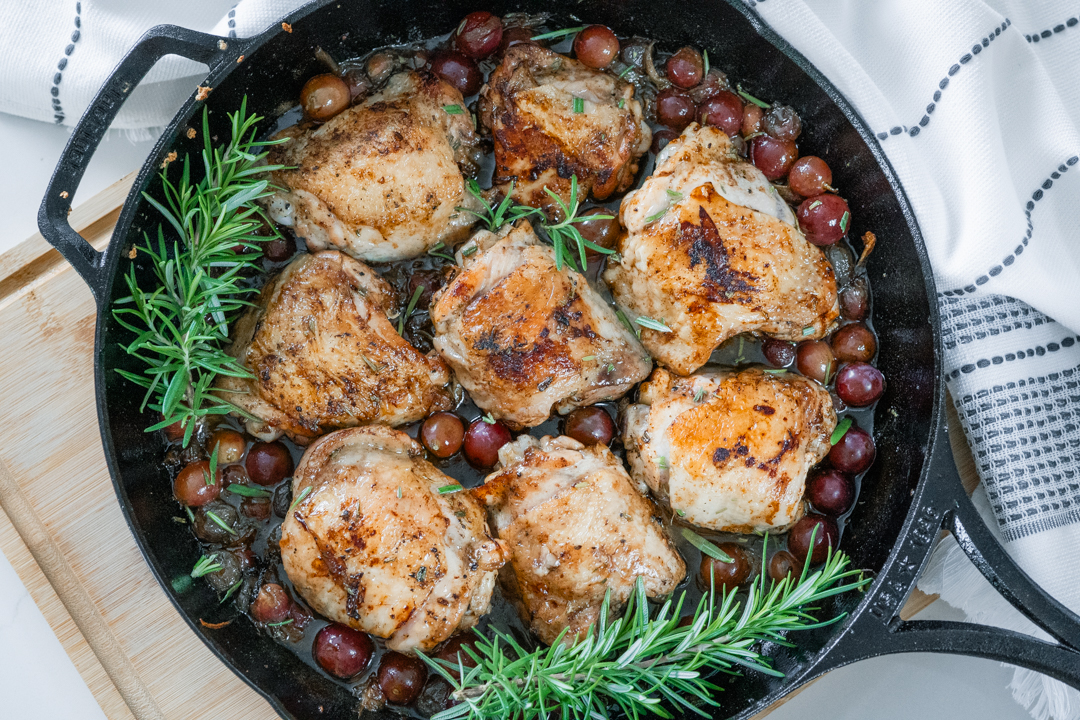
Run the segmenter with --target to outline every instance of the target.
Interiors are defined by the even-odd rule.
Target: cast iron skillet
[[[175,53],[207,64],[211,133],[227,134],[225,113],[236,110],[246,93],[250,109],[271,119],[295,103],[305,78],[323,70],[312,53],[317,45],[339,58],[355,57],[374,47],[444,34],[471,10],[550,12],[571,26],[579,20],[607,24],[621,34],[646,34],[670,49],[685,44],[707,47],[713,65],[741,81],[750,93],[791,103],[804,119],[803,153],[824,157],[853,209],[852,237],[871,229],[880,240],[869,262],[882,369],[890,384],[875,413],[878,459],[867,475],[841,544],[857,566],[876,575],[870,590],[837,598],[824,612],[849,614],[837,625],[798,634],[796,649],[770,648],[785,679],[754,675],[725,681],[722,714],[747,719],[799,685],[834,668],[862,659],[889,653],[922,651],[958,653],[1024,665],[1080,688],[1080,619],[1033,584],[995,541],[964,493],[952,458],[944,425],[940,326],[931,271],[913,212],[893,171],[869,129],[834,86],[739,1],[684,3],[630,0],[581,4],[573,0],[468,1],[320,0],[287,17],[291,32],[278,25],[251,39],[220,38],[169,25],[152,28],[120,64],[78,124],[57,167],[38,215],[40,230],[88,283],[98,303],[95,375],[101,433],[116,492],[133,533],[155,575],[183,617],[214,653],[288,718],[314,719],[355,712],[356,698],[242,620],[212,631],[196,623],[217,608],[217,596],[203,583],[179,595],[169,581],[188,573],[199,551],[190,530],[169,520],[176,509],[162,459],[165,449],[161,434],[142,430],[156,420],[138,412],[142,393],[116,374],[115,368],[139,369],[119,347],[129,337],[108,312],[114,300],[128,293],[123,280],[129,249],[161,221],[140,193],[159,193],[158,170],[168,151],[197,154],[203,138],[186,139],[186,128],[198,125],[203,103],[191,97],[169,125],[133,186],[107,251],[99,254],[68,225],[67,212],[89,159],[126,96],[160,57]],[[1015,633],[967,623],[899,620],[898,615],[942,527],[952,532],[975,565],[1011,603],[1062,644],[1053,644]],[[137,259],[134,266],[145,279],[149,269]]]

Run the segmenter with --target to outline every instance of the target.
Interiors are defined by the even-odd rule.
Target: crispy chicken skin
[[[773,374],[754,368],[738,372],[703,373],[681,378],[659,368],[640,390],[640,402],[625,409],[623,440],[634,480],[648,488],[687,522],[712,530],[743,533],[786,529],[803,515],[802,499],[807,471],[828,453],[836,418],[829,392],[815,381],[793,373]]]
[[[425,70],[395,74],[381,91],[319,126],[296,125],[279,133],[292,139],[271,149],[268,162],[296,168],[274,172],[270,180],[282,189],[267,201],[269,216],[280,224],[293,227],[313,251],[334,247],[356,258],[379,263],[419,256],[441,241],[450,246],[465,238],[475,217],[455,209],[459,206],[479,209],[479,202],[467,191],[465,176],[475,174],[478,143],[469,112],[450,114],[442,108],[456,105],[464,109],[464,99],[456,89]]]
[[[516,605],[523,620],[544,643],[553,644],[564,629],[568,629],[567,642],[572,642],[597,620],[606,592],[610,591],[613,616],[621,612],[639,576],[649,597],[669,595],[685,575],[685,563],[663,528],[654,505],[636,490],[620,461],[603,445],[586,446],[566,436],[535,438],[524,434],[500,450],[501,470],[489,476],[484,484],[471,492],[487,505],[495,534],[511,549],[510,563],[499,574],[505,591]]]
[[[652,133],[643,119],[641,105],[633,96],[635,88],[630,83],[534,44],[512,45],[482,90],[480,100],[480,121],[493,135],[496,165],[494,183],[505,192],[510,182],[515,181],[514,196],[519,202],[537,207],[551,202],[543,187],[549,187],[569,204],[571,177],[576,174],[582,198],[589,193],[599,201],[629,188],[638,169],[638,159],[649,147]],[[575,98],[581,99],[580,112],[575,112]]]
[[[548,419],[553,407],[560,412],[620,397],[649,374],[652,362],[635,336],[624,327],[613,310],[582,276],[565,265],[558,271],[551,246],[541,243],[526,220],[514,227],[506,226],[499,235],[481,230],[458,251],[458,262],[464,267],[433,299],[430,311],[435,330],[434,345],[478,406],[517,428],[534,426]]]
[[[322,616],[385,639],[389,648],[397,651],[429,650],[458,631],[470,628],[488,611],[497,573],[509,555],[502,542],[489,537],[483,506],[466,491],[441,495],[437,489],[455,482],[425,460],[422,447],[403,432],[380,426],[346,429],[330,434],[308,448],[294,475],[292,489],[294,498],[302,498],[281,526],[280,550],[285,571],[300,595]]]
[[[808,242],[796,226],[792,212],[757,168],[739,159],[727,136],[719,129],[692,124],[680,137],[672,141],[657,158],[657,168],[640,189],[628,194],[621,203],[620,216],[627,233],[618,243],[621,261],[609,263],[604,276],[616,300],[631,318],[644,316],[665,322],[671,333],[642,328],[641,339],[657,362],[685,376],[705,364],[716,347],[738,333],[753,332],[795,341],[825,337],[839,315],[837,288],[832,268],[822,251]]]
[[[262,421],[247,421],[248,431],[263,439],[272,439],[284,433],[301,444],[332,430],[370,423],[400,425],[419,420],[431,412],[453,407],[449,369],[439,357],[423,355],[400,336],[385,315],[394,302],[392,288],[366,265],[336,251],[300,255],[264,287],[257,304],[233,325],[230,352],[255,376],[249,379],[220,376],[216,384],[218,394]]]

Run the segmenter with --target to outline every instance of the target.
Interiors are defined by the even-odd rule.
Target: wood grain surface
[[[151,575],[117,505],[99,437],[93,383],[94,299],[80,278],[38,234],[0,256],[0,415],[0,548],[14,567],[108,718],[146,720],[194,718],[269,719],[277,716],[268,703],[228,670],[188,628]],[[133,180],[131,174],[74,210],[70,222],[94,247],[105,247]],[[950,401],[950,434],[957,460],[970,490],[978,480]],[[901,613],[908,618],[935,599],[916,591]]]

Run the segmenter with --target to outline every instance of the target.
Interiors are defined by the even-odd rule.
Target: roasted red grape
[[[800,342],[796,351],[796,366],[800,373],[823,384],[828,384],[836,368],[836,362],[830,345],[826,342],[818,340]]]
[[[293,460],[286,446],[279,442],[258,442],[252,445],[248,452],[245,464],[248,475],[253,482],[266,486],[276,485],[293,472]]]
[[[261,587],[255,599],[250,606],[250,613],[255,620],[261,623],[272,623],[281,622],[288,617],[292,603],[291,599],[283,587],[276,583],[267,583]]]
[[[786,176],[799,155],[794,141],[779,140],[767,135],[759,135],[750,141],[750,160],[771,181],[780,180]]]
[[[771,338],[767,338],[763,341],[762,348],[763,353],[770,365],[777,368],[789,366],[794,360],[796,356],[796,345],[792,342]]]
[[[747,137],[761,131],[762,120],[764,112],[761,107],[753,103],[746,103],[744,106],[742,130],[742,134]]]
[[[217,462],[219,466],[227,465],[238,462],[243,455],[246,448],[246,441],[240,433],[231,429],[223,428],[214,432],[211,436],[208,450],[212,453],[217,447]]]
[[[533,28],[524,26],[514,26],[510,27],[504,27],[499,49],[500,54],[504,54],[508,48],[520,44],[540,44],[532,41],[532,37],[538,34],[538,31]]]
[[[346,83],[349,89],[350,93],[351,102],[355,103],[359,100],[365,98],[372,89],[372,85],[371,81],[361,67],[357,66],[354,66],[343,69],[342,74],[342,78]]]
[[[312,650],[314,658],[320,667],[330,674],[342,679],[348,679],[357,675],[367,667],[375,650],[374,644],[368,635],[341,624],[333,623],[322,628],[316,635]]]
[[[838,360],[845,362],[868,362],[873,358],[876,352],[876,338],[871,330],[861,323],[853,323],[840,327],[833,335],[831,342],[834,354]]]
[[[762,128],[768,135],[779,140],[794,142],[800,136],[802,127],[800,118],[792,107],[779,104],[775,104],[766,111],[763,117]]]
[[[294,239],[288,234],[282,234],[282,235],[267,242],[262,245],[264,256],[272,262],[282,262],[291,258],[296,253],[296,244]]]
[[[768,572],[771,579],[778,582],[791,575],[793,581],[801,575],[803,568],[802,563],[791,553],[785,550],[780,550],[773,554],[769,561],[768,568]]]
[[[823,194],[805,199],[799,206],[797,212],[799,226],[811,243],[821,246],[832,245],[845,236],[850,224],[850,211],[845,200],[834,194]]]
[[[381,659],[377,674],[377,681],[382,692],[388,702],[400,705],[406,705],[415,700],[423,688],[427,675],[426,667],[422,661],[415,657],[392,651],[384,654]]]
[[[583,237],[590,242],[607,249],[611,249],[615,244],[621,231],[621,226],[617,217],[618,211],[612,211],[603,207],[594,207],[579,215],[584,218],[595,215],[602,215],[611,216],[607,219],[590,220],[585,219],[575,224]],[[586,257],[594,257],[601,254],[594,250],[586,248]]]
[[[850,407],[866,407],[877,401],[883,393],[885,388],[885,380],[883,374],[875,367],[865,362],[853,362],[845,365],[841,368],[836,377],[836,394]]]
[[[493,53],[499,48],[503,33],[503,26],[500,18],[487,11],[477,11],[468,14],[459,26],[453,38],[456,45],[463,53],[474,59],[482,59]]]
[[[606,68],[619,55],[620,43],[612,30],[602,25],[590,25],[576,35],[573,44],[573,50],[577,59],[587,66],[598,69]]]
[[[864,277],[857,277],[846,287],[840,292],[839,301],[841,312],[844,317],[853,320],[863,320],[869,313],[870,299],[868,285]]]
[[[876,453],[876,448],[872,437],[867,432],[856,426],[852,425],[831,449],[828,455],[829,463],[836,469],[842,472],[856,475],[868,469],[873,463]]]
[[[701,124],[714,126],[720,129],[728,135],[733,137],[738,135],[741,129],[743,120],[743,105],[741,100],[736,94],[723,90],[714,96],[704,101],[699,108],[698,115]]]
[[[432,58],[430,70],[456,89],[465,97],[471,96],[479,91],[483,83],[483,75],[475,61],[459,51],[453,50],[444,50],[435,53]]]
[[[217,468],[216,476],[211,482],[210,475],[210,464],[206,461],[200,461],[188,465],[180,471],[175,480],[173,486],[175,497],[183,504],[190,507],[198,507],[206,504],[218,498],[221,488],[221,467]]]
[[[464,440],[465,428],[463,421],[456,414],[449,412],[438,412],[428,417],[423,423],[420,430],[420,439],[424,446],[434,455],[439,458],[448,458],[460,450]]]
[[[464,453],[467,460],[473,465],[482,469],[491,468],[498,462],[498,450],[512,439],[508,429],[500,422],[489,423],[482,418],[478,418],[471,422],[465,434],[464,441]]]
[[[458,633],[453,636],[442,645],[434,655],[436,658],[456,664],[460,662],[467,668],[476,667],[476,661],[463,648],[467,647],[473,648],[479,638],[472,630]]]
[[[678,137],[678,133],[665,128],[654,131],[650,149],[655,154],[659,154],[670,141]]]
[[[334,74],[326,73],[311,77],[303,86],[300,96],[300,104],[305,114],[308,118],[317,122],[324,122],[330,119],[348,107],[351,100],[349,85],[340,77]]]
[[[699,579],[707,589],[712,581],[714,589],[726,588],[728,592],[734,591],[749,578],[753,568],[752,558],[744,548],[736,543],[726,542],[718,544],[719,549],[732,558],[733,562],[729,563],[711,557],[703,553],[699,568]]]
[[[164,427],[162,430],[169,442],[178,442],[182,440],[185,434],[186,430],[179,421],[176,422]],[[159,414],[159,420],[163,420],[165,419],[163,415]]]
[[[270,498],[256,497],[245,497],[241,500],[240,507],[240,511],[246,516],[258,520],[265,520],[269,518],[272,510],[272,507]]]
[[[680,132],[695,119],[696,108],[692,100],[681,91],[675,88],[666,88],[656,95],[656,116],[659,123]]]
[[[807,514],[790,529],[787,542],[789,551],[802,563],[815,564],[824,561],[830,548],[834,548],[839,537],[839,531],[835,520],[825,516],[814,514]],[[813,535],[813,547],[811,550],[811,539]]]
[[[822,513],[832,516],[840,516],[849,510],[855,498],[855,487],[851,478],[834,469],[823,469],[814,472],[808,481],[806,493],[807,497],[814,508]]]
[[[605,445],[610,443],[615,433],[615,425],[610,416],[603,408],[595,406],[575,409],[566,419],[564,430],[564,434],[586,445],[598,444]]]
[[[683,47],[668,58],[665,69],[667,77],[674,85],[686,89],[694,87],[700,83],[704,74],[704,64],[702,54],[695,49],[690,47]]]
[[[827,192],[830,188],[832,180],[831,170],[824,160],[816,156],[805,156],[798,159],[793,165],[788,176],[788,186],[794,192],[804,197],[813,197]]]

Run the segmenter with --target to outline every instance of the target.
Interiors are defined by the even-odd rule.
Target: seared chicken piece
[[[470,628],[488,611],[498,569],[510,556],[502,542],[489,537],[483,507],[467,492],[440,494],[438,489],[455,483],[425,459],[422,446],[403,432],[380,426],[340,430],[321,439],[307,450],[294,475],[291,492],[298,501],[281,526],[280,550],[284,568],[295,588],[314,610],[329,619],[386,639],[388,648],[400,651],[429,650],[458,631]]]
[[[815,381],[793,373],[773,374],[756,368],[737,372],[705,373],[679,378],[659,368],[640,390],[640,402],[625,409],[623,440],[634,479],[646,485],[687,522],[712,530],[743,533],[786,529],[803,515],[802,499],[807,471],[828,453],[836,418],[829,392]]]
[[[809,243],[796,226],[793,213],[758,169],[739,158],[728,137],[719,129],[693,124],[659,154],[655,173],[621,202],[620,216],[627,233],[619,242],[620,262],[610,262],[604,275],[618,303],[631,318],[646,317],[665,323],[671,332],[642,328],[641,339],[655,359],[684,376],[705,364],[716,347],[734,335],[750,331],[793,341],[825,337],[839,314],[837,288],[832,268],[821,249]]]
[[[457,252],[462,271],[433,297],[430,311],[436,334],[434,345],[478,406],[517,428],[537,425],[548,419],[553,407],[562,414],[580,406],[618,398],[650,373],[651,360],[635,336],[624,327],[613,310],[582,276],[565,265],[558,271],[552,248],[539,240],[526,220],[514,227],[506,226],[499,235],[481,230]]]
[[[576,174],[582,198],[590,193],[599,201],[630,187],[638,168],[638,159],[649,147],[652,133],[643,119],[641,105],[633,96],[635,87],[612,74],[590,68],[581,63],[534,44],[521,44],[510,47],[482,90],[480,100],[480,122],[493,133],[496,164],[493,182],[505,191],[511,181],[515,181],[513,196],[519,202],[537,207],[552,202],[543,189],[548,186],[569,205],[571,177]]]
[[[272,148],[267,162],[296,167],[271,173],[271,182],[283,189],[267,200],[268,213],[275,222],[292,227],[313,251],[332,246],[362,260],[384,262],[419,256],[441,241],[451,245],[465,238],[475,218],[471,213],[455,210],[459,206],[480,209],[480,202],[467,191],[465,176],[475,174],[478,140],[460,92],[427,71],[397,73],[382,90],[319,126],[296,125],[279,133],[291,140]],[[456,108],[455,115],[443,108]]]
[[[449,409],[453,404],[449,369],[439,357],[421,354],[398,334],[386,315],[386,309],[393,306],[393,289],[367,266],[334,250],[300,255],[264,287],[257,304],[232,326],[233,342],[228,352],[254,374],[250,379],[220,376],[216,384],[218,394],[261,420],[247,422],[248,431],[263,439],[272,439],[284,433],[302,444],[333,429],[372,423],[399,425],[416,421],[435,411]]]
[[[564,629],[568,629],[567,643],[579,638],[597,619],[606,594],[610,590],[612,617],[617,617],[630,596],[637,578],[641,577],[649,598],[670,594],[685,576],[685,563],[667,535],[652,503],[636,490],[621,463],[605,445],[586,446],[566,436],[535,438],[524,434],[498,452],[502,468],[472,492],[487,504],[495,533],[511,550],[510,564],[501,571],[502,586],[518,608],[522,619],[543,642],[553,644]]]

